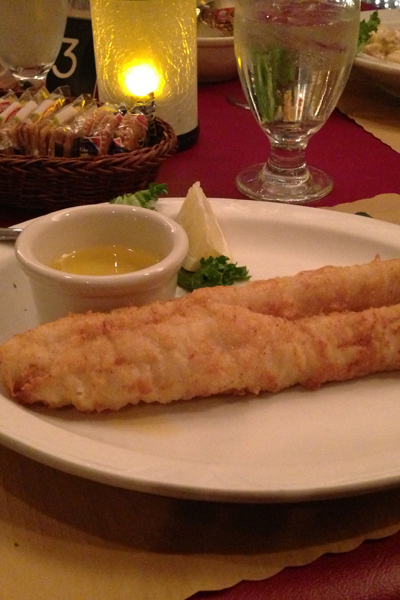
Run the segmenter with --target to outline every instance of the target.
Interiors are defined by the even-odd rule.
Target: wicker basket
[[[86,158],[57,158],[17,156],[0,157],[0,204],[28,210],[49,211],[85,204],[92,204],[107,201],[116,196],[126,193],[130,193],[147,188],[149,184],[155,180],[162,162],[177,151],[177,138],[171,126],[160,119],[156,119],[157,132],[159,141],[153,146],[143,148],[124,154]]]

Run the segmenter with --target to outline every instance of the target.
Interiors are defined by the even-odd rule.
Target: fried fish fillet
[[[186,307],[208,301],[212,302],[245,307],[254,312],[292,319],[321,314],[327,314],[334,311],[360,311],[368,308],[386,306],[400,303],[400,258],[383,261],[377,257],[371,263],[348,266],[327,266],[314,270],[303,271],[291,276],[286,276],[248,282],[239,286],[221,286],[196,290],[186,296],[165,302],[156,302],[136,309],[132,308],[130,314],[137,324],[146,324],[165,319]]]
[[[42,402],[53,407],[72,404],[79,410],[118,409],[129,403],[178,400],[224,393],[275,392],[299,383],[307,387],[317,387],[326,381],[343,380],[371,373],[399,369],[400,259],[382,261],[378,258],[368,264],[345,267],[326,267],[292,276],[251,282],[239,287],[200,289],[180,299],[143,306],[120,309],[109,314],[90,313],[82,315],[72,315],[17,336],[0,346],[0,374],[11,395],[20,402],[29,403]]]
[[[52,408],[73,404],[79,411],[117,410],[128,404],[175,401],[221,394],[236,394],[274,392],[299,384],[314,389],[326,382],[346,380],[377,372],[400,369],[400,305],[370,309],[358,312],[333,313],[292,320],[256,313],[245,307],[221,304],[205,301],[190,305],[185,304],[165,318],[140,322],[135,317],[137,309],[119,309],[108,314],[93,313],[69,316],[14,337],[0,347],[1,376],[12,397],[23,404],[41,402]]]
[[[145,324],[167,318],[186,307],[209,301],[229,305],[242,306],[254,312],[293,319],[337,311],[360,311],[368,308],[386,306],[400,303],[400,259],[381,260],[377,257],[371,263],[348,266],[326,266],[319,269],[303,271],[294,275],[253,281],[237,286],[221,286],[196,290],[186,296],[165,302],[157,302],[131,310],[131,318],[135,318],[135,322]]]
[[[186,301],[195,302],[201,299],[211,299],[215,302],[244,306],[255,312],[274,315],[293,319],[336,311],[358,311],[373,307],[388,306],[400,303],[400,259],[381,260],[377,256],[371,263],[347,266],[327,266],[314,270],[303,271],[295,275],[254,281],[236,287],[205,288],[193,291]]]

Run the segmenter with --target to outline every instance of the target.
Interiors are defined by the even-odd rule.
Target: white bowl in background
[[[225,81],[232,79],[238,76],[236,60],[234,49],[234,38],[224,36],[206,25],[199,23],[198,27],[197,48],[198,72],[198,79],[201,83]]]
[[[40,323],[53,321],[71,312],[105,311],[128,305],[141,305],[157,300],[165,300],[175,296],[177,281],[177,273],[182,265],[188,250],[188,238],[183,228],[171,219],[155,211],[126,205],[98,204],[61,210],[38,218],[29,223],[18,237],[15,248],[16,255],[22,269],[29,278]],[[77,275],[57,270],[49,265],[62,256],[83,248],[114,244],[140,248],[156,254],[160,261],[144,269],[123,274],[103,275]]]
[[[400,64],[377,58],[368,55],[361,51],[356,57],[354,63],[355,67],[371,79],[371,81],[393,96],[400,97]],[[399,9],[380,9],[378,14],[382,24],[391,29],[400,30],[400,13]],[[367,20],[374,11],[361,11],[361,20]]]

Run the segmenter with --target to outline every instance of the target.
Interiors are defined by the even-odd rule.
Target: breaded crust
[[[117,410],[128,404],[136,404],[141,401],[162,403],[226,393],[239,394],[278,391],[296,384],[315,389],[325,382],[345,380],[376,372],[394,370],[400,368],[400,305],[356,312],[334,313],[309,317],[293,321],[274,316],[258,314],[242,307],[205,302],[191,306],[156,322],[136,323],[134,309],[121,309],[109,314],[72,315],[15,337],[0,347],[1,374],[12,396],[22,403],[42,402],[52,408],[71,404],[81,411]]]
[[[107,314],[95,313],[72,315],[15,336],[0,347],[0,375],[11,396],[20,402],[29,404],[41,402],[53,408],[71,404],[81,411],[117,410],[126,405],[141,402],[168,402],[218,394],[273,392],[298,384],[314,389],[328,381],[337,381],[400,368],[400,260],[381,261],[377,258],[369,264],[349,267],[326,267],[292,276],[251,282],[239,287],[201,289],[182,298],[140,307],[126,307]]]

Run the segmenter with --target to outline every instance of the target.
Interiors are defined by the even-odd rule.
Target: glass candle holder
[[[178,135],[179,150],[194,144],[197,139],[198,132],[197,79],[197,41],[196,0],[90,0],[99,98],[101,102],[119,103],[124,101],[128,106],[154,92],[157,116],[170,124]]]

